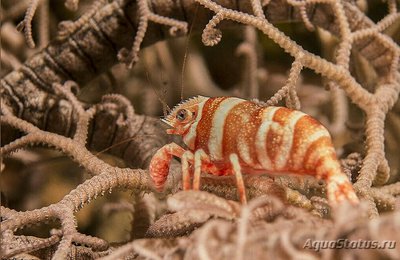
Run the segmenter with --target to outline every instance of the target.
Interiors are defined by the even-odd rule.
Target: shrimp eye
[[[182,109],[178,111],[176,115],[176,117],[179,121],[183,121],[187,118],[188,114],[187,110],[183,109]]]

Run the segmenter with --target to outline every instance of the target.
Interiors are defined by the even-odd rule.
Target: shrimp
[[[181,136],[188,149],[183,148],[175,143],[168,144],[159,149],[153,157],[149,166],[150,175],[157,190],[162,191],[168,175],[171,160],[173,156],[181,158],[183,185],[184,190],[192,189],[199,190],[200,186],[200,173],[204,172],[218,176],[229,175],[235,175],[238,189],[239,198],[242,203],[246,203],[246,196],[242,173],[251,174],[257,173],[310,175],[327,182],[327,199],[332,206],[346,200],[355,204],[359,201],[349,179],[342,171],[328,130],[318,121],[305,113],[283,107],[271,106],[262,106],[254,102],[234,97],[211,97],[198,96],[182,102],[173,108],[167,117],[163,121],[171,127],[166,133]],[[192,187],[190,182],[192,169],[194,169]]]

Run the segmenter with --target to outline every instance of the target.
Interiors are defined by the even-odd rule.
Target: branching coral
[[[64,21],[59,24],[59,30],[58,39],[60,40],[64,39],[75,32],[79,29],[85,24],[89,22],[89,21],[102,5],[105,5],[106,1],[104,0],[98,0],[100,1],[95,1],[91,7],[90,6],[90,11],[87,12],[76,21],[72,22],[73,21]],[[69,9],[74,10],[78,9],[77,8],[77,1],[66,1],[66,5]]]
[[[144,38],[148,25],[148,21],[152,21],[161,24],[171,26],[170,31],[169,31],[171,35],[177,35],[179,30],[180,32],[185,34],[187,31],[187,23],[178,21],[155,14],[150,11],[147,0],[138,0],[138,7],[139,23],[135,38],[133,44],[132,49],[129,53],[125,48],[121,50],[118,55],[120,61],[126,63],[130,69],[139,59],[138,54],[140,46]]]
[[[378,257],[393,257],[399,252],[395,250],[381,250],[375,249],[371,251],[363,250],[342,250],[338,251],[317,249],[314,241],[328,240],[333,241],[340,239],[345,240],[358,239],[382,241],[386,238],[378,231],[380,226],[395,222],[396,214],[384,216],[380,219],[368,220],[365,205],[359,208],[351,214],[342,214],[349,211],[349,205],[342,205],[334,215],[334,221],[330,223],[325,222],[316,217],[309,217],[307,213],[298,208],[284,207],[279,201],[272,198],[260,197],[252,202],[246,207],[242,208],[240,217],[233,222],[219,219],[209,221],[200,229],[192,233],[189,245],[179,240],[171,243],[169,251],[165,250],[155,251],[156,247],[160,244],[160,240],[148,239],[135,241],[114,252],[119,256],[126,255],[133,252],[142,257],[149,257],[148,252],[151,252],[151,257],[160,258],[169,256],[205,259],[218,258],[233,258],[242,259],[246,256],[251,256],[258,259],[266,256],[279,258],[290,257],[311,259],[354,256],[364,257],[368,254]],[[225,250],[218,250],[222,246]],[[317,233],[312,229],[318,229]],[[300,226],[295,224],[301,222]]]
[[[300,56],[299,60],[295,60],[292,65],[286,85],[284,86],[278,91],[266,102],[265,101],[265,105],[270,106],[277,105],[278,102],[285,97],[286,97],[286,103],[287,107],[294,109],[300,109],[300,102],[298,97],[296,93],[296,85],[300,75],[303,66],[300,60],[302,56]]]
[[[39,21],[39,53],[22,64],[12,51],[2,56],[2,60],[15,70],[1,79],[1,119],[3,140],[1,150],[2,157],[7,158],[17,150],[40,145],[58,150],[78,164],[91,175],[61,199],[49,205],[29,210],[19,211],[1,205],[1,257],[72,259],[105,257],[110,260],[119,257],[151,258],[178,257],[209,259],[213,258],[280,257],[327,258],[364,257],[368,253],[374,256],[398,258],[400,253],[396,250],[351,251],[317,250],[305,247],[305,241],[312,240],[399,240],[398,219],[398,198],[400,191],[398,172],[390,168],[384,148],[385,118],[397,101],[400,90],[400,76],[398,72],[399,46],[386,32],[399,21],[399,14],[396,1],[388,0],[388,14],[375,24],[351,1],[320,0],[222,1],[200,0],[192,1],[96,0],[76,22],[61,22],[56,40],[47,45],[49,33],[49,0],[20,2],[7,8],[7,13],[1,18],[9,22],[15,20],[27,9],[23,23],[26,40],[30,48],[35,46],[31,23],[34,16]],[[365,116],[365,129],[359,129],[365,136],[365,150],[341,160],[344,171],[355,183],[355,188],[362,201],[361,205],[353,208],[345,204],[332,210],[324,197],[325,184],[315,180],[292,177],[248,176],[245,180],[248,196],[251,200],[246,207],[237,203],[235,181],[227,177],[216,178],[203,176],[201,191],[178,192],[180,177],[177,162],[173,162],[166,190],[156,198],[152,195],[143,197],[143,193],[153,191],[146,169],[154,151],[170,140],[166,137],[156,119],[136,114],[128,99],[118,94],[105,94],[100,102],[82,102],[79,91],[84,85],[119,61],[139,67],[139,50],[158,40],[188,32],[186,27],[191,26],[194,32],[204,29],[201,37],[205,45],[214,46],[222,40],[223,27],[219,25],[227,20],[245,25],[244,41],[236,50],[245,56],[243,94],[255,98],[264,86],[259,81],[259,65],[258,38],[263,33],[294,59],[286,80],[266,102],[256,101],[266,105],[275,105],[283,99],[288,107],[299,109],[303,85],[301,80],[303,69],[307,68],[327,79],[332,101],[332,120],[328,127],[334,136],[346,130],[345,122],[353,118],[347,106],[348,98]],[[79,231],[77,213],[96,199],[118,190],[128,190],[134,194],[134,201],[108,205],[115,210],[126,210],[132,214],[130,238],[121,244],[113,244],[99,237],[86,235]],[[325,29],[338,38],[332,62],[306,50],[272,23],[287,18],[302,22],[308,30]],[[369,65],[375,78],[366,85],[353,71],[358,69],[352,57],[353,51]],[[24,233],[29,226],[35,224],[45,225],[54,220],[57,227],[46,234],[45,238]],[[124,166],[118,167],[103,161],[99,155],[105,151],[123,158]],[[393,130],[397,129],[398,111],[394,111],[388,116]],[[74,11],[78,9],[79,0],[65,0],[65,6]],[[2,170],[10,163],[5,160]],[[308,103],[301,99],[303,108]],[[165,25],[171,29],[165,34]]]
[[[32,21],[35,14],[37,8],[39,8],[39,19],[38,17],[39,25],[39,48],[43,48],[48,44],[49,40],[49,5],[48,0],[30,0],[30,2],[25,15],[24,20],[16,27],[20,30],[24,30],[26,41],[29,48],[35,48],[36,45],[33,38],[32,33]],[[25,3],[23,0],[21,3]]]
[[[22,131],[27,133],[27,135],[1,148],[1,152],[3,156],[8,155],[17,149],[37,143],[54,146],[70,156],[79,163],[89,172],[93,174],[99,174],[97,178],[93,178],[80,185],[63,199],[59,202],[43,208],[30,211],[18,212],[2,209],[6,214],[1,226],[1,230],[3,234],[10,234],[3,236],[5,245],[9,244],[5,252],[5,256],[10,256],[20,252],[13,250],[15,241],[14,237],[10,231],[22,228],[26,225],[55,218],[60,220],[61,224],[62,237],[57,250],[54,255],[54,258],[64,259],[69,252],[70,248],[72,242],[89,245],[95,250],[97,242],[95,238],[84,237],[76,232],[76,221],[73,213],[98,196],[103,195],[105,191],[121,188],[125,189],[136,186],[141,190],[143,185],[149,189],[147,177],[142,171],[138,170],[124,169],[113,167],[102,161],[88,151],[85,147],[89,120],[95,111],[95,107],[85,111],[72,92],[73,83],[67,82],[64,86],[54,85],[55,91],[58,91],[68,99],[74,107],[79,119],[73,139],[43,131],[29,123],[14,116],[4,103],[2,106],[2,116],[1,120],[2,124],[8,124]],[[59,241],[54,241],[54,237],[38,242],[34,240],[30,244],[28,240],[24,240],[25,247],[37,250],[43,247],[47,247]],[[104,97],[104,100],[124,100],[115,96]],[[128,117],[133,115],[132,108],[128,106]]]
[[[23,27],[25,32],[25,36],[27,40],[27,43],[30,48],[34,48],[35,46],[34,39],[33,41],[32,34],[32,30],[31,23],[36,10],[38,6],[40,1],[38,0],[32,0],[28,8],[23,22],[19,24],[19,29],[23,29],[20,27]]]

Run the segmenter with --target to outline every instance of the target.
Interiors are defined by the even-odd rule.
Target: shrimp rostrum
[[[181,135],[188,149],[186,150],[175,143],[167,144],[157,151],[150,163],[150,174],[156,188],[161,191],[166,181],[169,170],[171,160],[173,156],[181,158],[183,186],[184,190],[193,189],[197,191],[200,187],[200,176],[202,172],[220,176],[225,175],[234,175],[236,179],[240,202],[246,203],[246,196],[242,173],[249,174],[260,173],[310,175],[327,182],[327,197],[331,205],[347,200],[353,203],[358,203],[358,199],[350,181],[341,169],[328,131],[319,121],[304,113],[283,107],[269,106],[265,107],[254,102],[234,97],[217,97],[213,98],[198,96],[179,103],[163,121],[172,128],[166,130],[170,134]],[[193,186],[190,180],[193,175]]]

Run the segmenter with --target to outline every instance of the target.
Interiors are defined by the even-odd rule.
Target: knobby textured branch
[[[255,257],[301,257],[313,259],[324,258],[365,257],[365,251],[317,251],[303,246],[306,240],[336,240],[340,238],[374,240],[399,240],[398,219],[399,174],[391,169],[385,153],[385,118],[397,101],[400,90],[400,78],[398,64],[400,50],[397,43],[385,32],[398,22],[399,14],[396,1],[388,1],[388,14],[375,24],[351,1],[320,0],[222,1],[201,0],[163,1],[132,0],[94,1],[89,8],[78,20],[60,23],[57,38],[49,43],[49,0],[19,2],[1,19],[13,20],[27,10],[19,28],[23,27],[28,48],[35,48],[32,24],[36,9],[39,26],[39,52],[23,63],[11,54],[2,59],[16,69],[1,79],[1,91],[2,158],[11,157],[21,149],[37,146],[43,146],[60,151],[91,175],[57,202],[31,210],[19,211],[1,205],[1,257],[35,257],[56,259],[137,257],[160,259],[170,257],[209,259],[229,258],[244,259],[248,255]],[[325,185],[313,179],[298,179],[288,176],[272,178],[268,176],[248,176],[245,181],[250,204],[243,206],[236,201],[235,179],[204,176],[201,191],[178,192],[180,176],[178,162],[172,162],[170,176],[163,195],[142,195],[153,191],[147,169],[151,157],[157,149],[170,141],[157,119],[136,114],[129,100],[119,94],[105,94],[100,102],[82,102],[77,98],[82,87],[118,62],[123,62],[130,68],[139,66],[139,50],[156,42],[187,33],[189,27],[195,32],[202,32],[202,41],[206,46],[219,45],[224,33],[223,26],[236,26],[237,23],[246,25],[244,41],[236,50],[246,57],[245,70],[247,88],[241,91],[250,97],[257,97],[262,87],[257,72],[261,70],[257,48],[257,30],[269,38],[293,58],[286,82],[266,102],[254,101],[264,105],[276,105],[284,99],[288,107],[300,109],[302,70],[307,67],[327,80],[332,101],[331,131],[336,134],[345,130],[345,122],[350,119],[349,100],[365,115],[365,149],[360,153],[352,153],[342,160],[343,171],[355,182],[354,186],[363,203],[355,208],[345,204],[331,209],[324,197]],[[121,246],[112,244],[102,238],[86,235],[77,230],[78,220],[76,213],[99,197],[114,194],[116,190],[127,190],[134,194],[133,202],[108,205],[115,211],[129,211],[132,215],[130,238]],[[276,27],[273,22],[288,20],[301,21],[308,30],[324,29],[337,37],[336,53],[331,61],[309,52]],[[356,52],[372,67],[377,79],[372,86],[363,85],[352,73],[352,51]],[[45,223],[55,219],[58,227],[49,231],[46,238],[22,234],[32,224]],[[120,167],[111,165],[89,150],[105,152],[121,157],[126,164]],[[378,257],[399,258],[400,250],[372,250]],[[80,4],[78,0],[66,0],[65,7],[76,12]]]
[[[385,239],[382,235],[386,226],[395,223],[398,214],[384,216],[378,219],[369,220],[367,216],[367,205],[363,204],[349,215],[350,205],[343,205],[335,212],[332,223],[317,217],[311,217],[302,209],[284,206],[281,201],[273,197],[262,196],[250,202],[248,206],[242,208],[238,211],[227,203],[221,204],[217,198],[206,197],[213,195],[187,192],[174,194],[169,200],[179,201],[183,207],[180,211],[159,220],[165,225],[169,225],[172,230],[181,222],[172,221],[178,219],[182,221],[182,217],[189,219],[193,222],[203,218],[207,218],[217,210],[224,208],[223,214],[219,214],[217,218],[207,222],[203,227],[196,230],[189,237],[190,243],[183,238],[167,239],[142,239],[136,240],[119,248],[111,255],[102,259],[112,259],[112,257],[130,257],[134,255],[159,259],[170,257],[208,259],[218,259],[227,258],[242,259],[249,255],[259,258],[265,257],[266,253],[271,257],[282,258],[287,256],[314,259],[352,256],[365,257],[370,253],[365,250],[358,250],[354,252],[347,250],[334,251],[330,250],[314,250],[304,245],[305,241],[316,241],[322,239],[335,240],[339,238],[351,240],[362,237],[366,239]],[[398,254],[398,250],[374,250],[374,254],[381,256],[392,257]],[[196,214],[184,216],[187,208],[195,209]],[[201,204],[197,206],[191,203],[194,199]],[[175,210],[172,201],[171,210]],[[222,247],[227,250],[216,250]],[[312,230],[317,228],[319,232]],[[204,204],[206,200],[209,204]],[[164,249],[166,246],[169,250]]]
[[[32,0],[28,8],[24,19],[23,22],[20,23],[18,27],[21,29],[23,28],[25,33],[25,36],[27,40],[27,43],[30,48],[34,48],[35,46],[35,44],[32,35],[32,25],[31,23],[36,10],[38,6],[40,1],[38,0]]]
[[[285,97],[286,97],[286,105],[290,108],[299,110],[300,108],[300,102],[298,97],[296,93],[296,85],[298,81],[303,66],[301,62],[301,57],[300,57],[293,62],[286,85],[284,86],[278,91],[266,102],[265,101],[265,105],[269,106],[273,106],[279,104],[277,103]]]
[[[148,5],[147,0],[138,0],[138,14],[140,18],[138,27],[132,49],[128,54],[126,49],[122,49],[118,54],[119,60],[127,64],[129,68],[132,68],[133,64],[138,61],[138,54],[140,50],[140,46],[142,42],[146,32],[148,25],[148,21],[166,25],[171,26],[169,31],[171,35],[175,36],[179,34],[178,31],[180,30],[182,34],[187,34],[187,23],[178,21],[152,13],[149,9]]]

